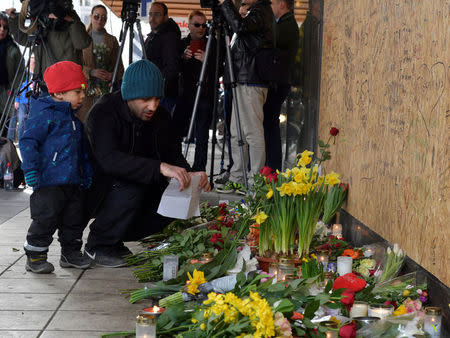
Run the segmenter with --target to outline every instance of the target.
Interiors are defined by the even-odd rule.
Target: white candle
[[[340,224],[334,224],[332,228],[332,235],[338,238],[341,238],[342,236],[342,225]]]
[[[345,256],[339,256],[337,259],[337,273],[341,276],[352,272],[352,264],[353,260],[351,257]]]
[[[368,246],[364,252],[364,257],[371,257],[374,253],[374,252],[373,248],[369,247]]]
[[[440,337],[441,335],[441,326],[442,320],[441,309],[437,307],[426,307],[425,310],[424,331],[432,337]]]
[[[368,316],[371,317],[377,317],[381,319],[383,319],[389,316],[393,313],[394,308],[392,305],[376,304],[371,304],[369,307],[368,312]]]
[[[358,317],[366,317],[368,314],[368,304],[365,302],[355,301],[350,311],[350,316],[351,318]]]

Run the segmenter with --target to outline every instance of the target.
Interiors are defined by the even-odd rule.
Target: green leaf
[[[285,290],[285,286],[284,283],[275,283],[277,284],[273,284],[268,288],[268,292],[280,292]]]
[[[320,293],[315,296],[315,300],[317,300],[321,303],[319,304],[322,305],[329,301],[330,296],[328,294],[324,293]]]
[[[313,318],[314,316],[314,314],[318,309],[320,305],[320,301],[316,300],[313,301],[306,306],[304,314],[305,318]]]
[[[294,306],[291,301],[290,301],[287,299],[282,299],[275,309],[275,312],[280,312],[284,313],[291,312],[294,310]]]
[[[331,291],[333,284],[333,280],[329,280],[325,288],[325,291],[324,292],[328,294],[329,292],[330,291]]]
[[[310,319],[305,317],[302,321],[304,325],[308,328],[314,328],[316,325],[313,323],[312,323]]]
[[[246,277],[244,273],[243,272],[239,272],[236,276],[236,284],[235,289],[237,289],[237,290],[241,288],[245,285],[246,279]]]

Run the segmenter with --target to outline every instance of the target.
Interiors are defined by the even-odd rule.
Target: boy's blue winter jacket
[[[31,100],[31,108],[23,136],[19,140],[20,150],[23,162],[22,166],[23,172],[37,171],[38,179],[37,187],[60,185],[88,185],[92,177],[92,169],[89,163],[87,153],[83,144],[83,125],[75,115],[73,110],[68,102],[57,102],[48,96]]]

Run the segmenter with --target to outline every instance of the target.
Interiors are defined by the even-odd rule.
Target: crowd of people
[[[45,28],[44,41],[33,48],[33,60],[28,64],[34,78],[44,80],[38,95],[25,95],[32,87],[23,89],[23,94],[16,99],[16,118],[11,119],[9,137],[14,140],[15,123],[19,122],[18,137],[26,184],[33,188],[30,204],[32,222],[28,231],[24,247],[27,257],[26,269],[36,273],[51,273],[55,267],[47,260],[48,248],[56,230],[61,246],[60,266],[85,269],[94,262],[99,266],[118,267],[126,265],[125,257],[131,253],[123,242],[139,239],[162,229],[172,220],[155,213],[169,177],[178,179],[181,190],[189,186],[192,175],[201,175],[199,189],[211,190],[206,172],[209,132],[214,104],[214,92],[217,88],[215,62],[217,54],[228,100],[225,109],[234,162],[228,181],[216,186],[218,192],[246,194],[243,171],[248,169],[250,179],[265,165],[281,170],[281,145],[279,119],[282,104],[290,90],[292,82],[289,69],[293,66],[299,44],[299,29],[293,13],[293,0],[243,0],[238,9],[231,0],[219,0],[220,11],[231,31],[231,65],[215,46],[219,36],[207,34],[207,19],[203,11],[195,10],[188,16],[189,35],[182,39],[179,27],[169,15],[167,6],[162,2],[152,2],[149,14],[150,31],[144,44],[147,59],[134,62],[125,70],[120,60],[116,83],[112,84],[114,66],[119,56],[118,40],[106,32],[107,10],[102,4],[92,7],[89,26],[85,28],[74,10],[48,14],[49,19],[58,23]],[[19,16],[12,7],[0,19],[0,99],[3,106],[12,83],[11,74],[20,67],[20,52],[16,42],[25,46],[29,33],[19,30]],[[202,66],[206,70],[194,123],[195,157],[192,167],[182,155],[181,146],[183,137],[187,134]],[[260,50],[278,50],[284,76],[276,83],[267,80],[257,59]],[[82,232],[93,217],[88,240],[82,253]],[[210,38],[210,58],[205,59],[205,50]],[[229,68],[234,72],[235,82],[231,78]]]

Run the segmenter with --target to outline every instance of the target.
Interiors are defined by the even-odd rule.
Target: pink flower
[[[291,326],[288,320],[288,319],[285,318],[281,312],[277,312],[276,314],[275,312],[274,324],[276,329],[277,335],[277,337],[292,337],[292,331]]]

